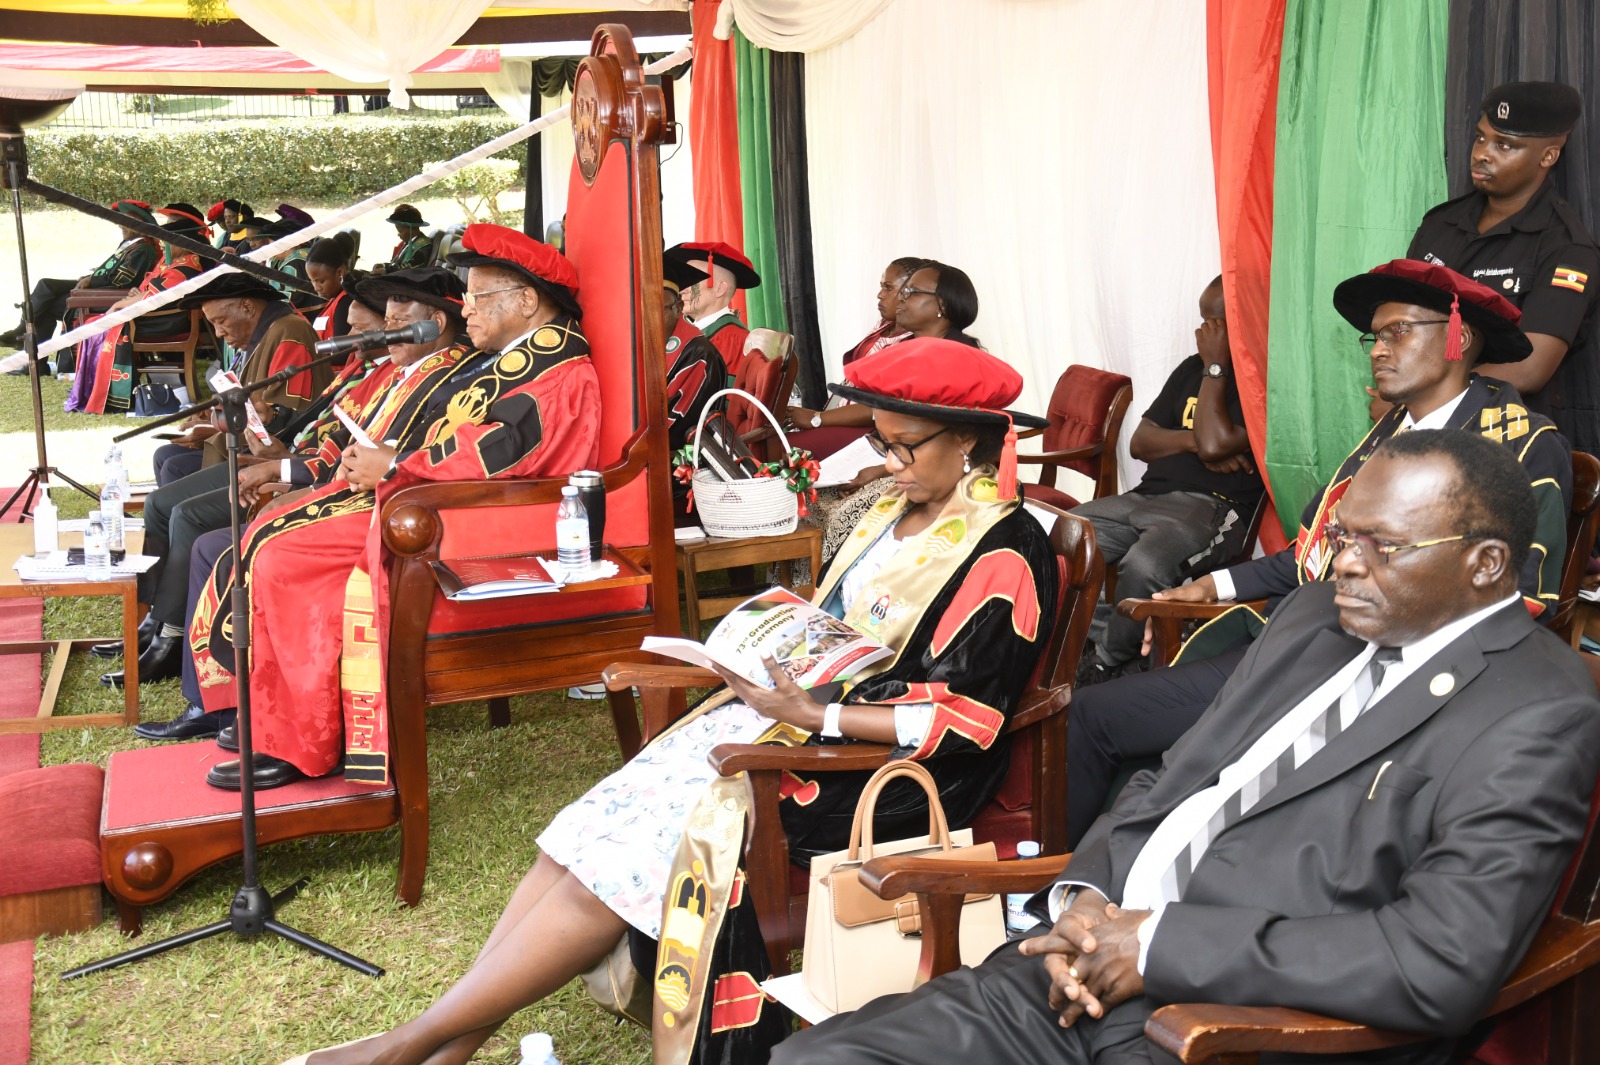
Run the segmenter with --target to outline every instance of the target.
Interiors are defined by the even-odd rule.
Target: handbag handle
[[[743,390],[736,388],[726,388],[718,391],[708,398],[701,412],[693,441],[693,465],[698,468],[700,452],[700,436],[708,416],[713,410],[716,400],[728,395],[738,395],[747,399],[766,417],[780,441],[785,455],[790,451],[789,441],[777,419],[758,398]]]
[[[928,796],[930,817],[929,844],[938,844],[941,850],[952,850],[949,826],[938,795],[936,784],[928,770],[918,762],[900,759],[878,769],[868,781],[858,802],[852,825],[850,844],[847,861],[870,860],[873,856],[872,820],[879,795],[888,782],[897,778],[906,778],[916,781]]]

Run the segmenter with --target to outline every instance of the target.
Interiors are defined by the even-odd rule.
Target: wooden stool
[[[729,568],[777,563],[780,568],[780,583],[799,594],[809,597],[821,567],[822,529],[801,524],[794,532],[778,536],[739,538],[709,537],[677,544],[676,554],[678,567],[681,573],[687,612],[687,631],[691,638],[700,639],[701,620],[725,616],[746,599],[748,595],[719,596],[701,599],[696,580],[698,574]],[[795,589],[792,563],[798,559],[810,559],[812,583]]]

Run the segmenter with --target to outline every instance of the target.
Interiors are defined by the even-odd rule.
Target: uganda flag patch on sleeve
[[[1581,293],[1585,291],[1588,275],[1581,271],[1565,266],[1557,266],[1553,274],[1551,285],[1566,288]]]

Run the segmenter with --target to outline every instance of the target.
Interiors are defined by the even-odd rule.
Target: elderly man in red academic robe
[[[760,287],[761,281],[751,261],[731,246],[721,241],[682,243],[667,250],[668,257],[688,264],[706,273],[708,278],[683,290],[684,313],[720,352],[727,367],[729,383],[735,378],[744,358],[744,344],[750,332],[731,305],[738,290]]]
[[[252,699],[255,787],[272,787],[335,770],[343,754],[347,778],[376,784],[389,779],[379,635],[385,628],[388,597],[376,514],[389,493],[418,482],[563,476],[597,462],[600,413],[599,383],[578,320],[576,271],[558,251],[512,229],[482,224],[467,227],[453,264],[470,267],[464,309],[473,352],[427,378],[425,401],[407,404],[406,415],[372,437],[390,443],[346,448],[333,482],[258,517],[244,550],[252,607]],[[235,705],[221,573],[196,612],[190,638],[207,710]],[[222,788],[239,787],[239,763],[233,760],[214,767],[207,782]],[[347,625],[347,611],[366,612],[372,625]]]

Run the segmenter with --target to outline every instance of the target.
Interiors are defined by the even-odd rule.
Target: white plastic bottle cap
[[[1027,859],[1039,857],[1042,850],[1040,843],[1030,840],[1025,840],[1018,843],[1016,849],[1018,859]]]
[[[542,1065],[553,1058],[553,1038],[547,1033],[532,1033],[523,1037],[520,1042],[520,1050],[524,1065]]]

